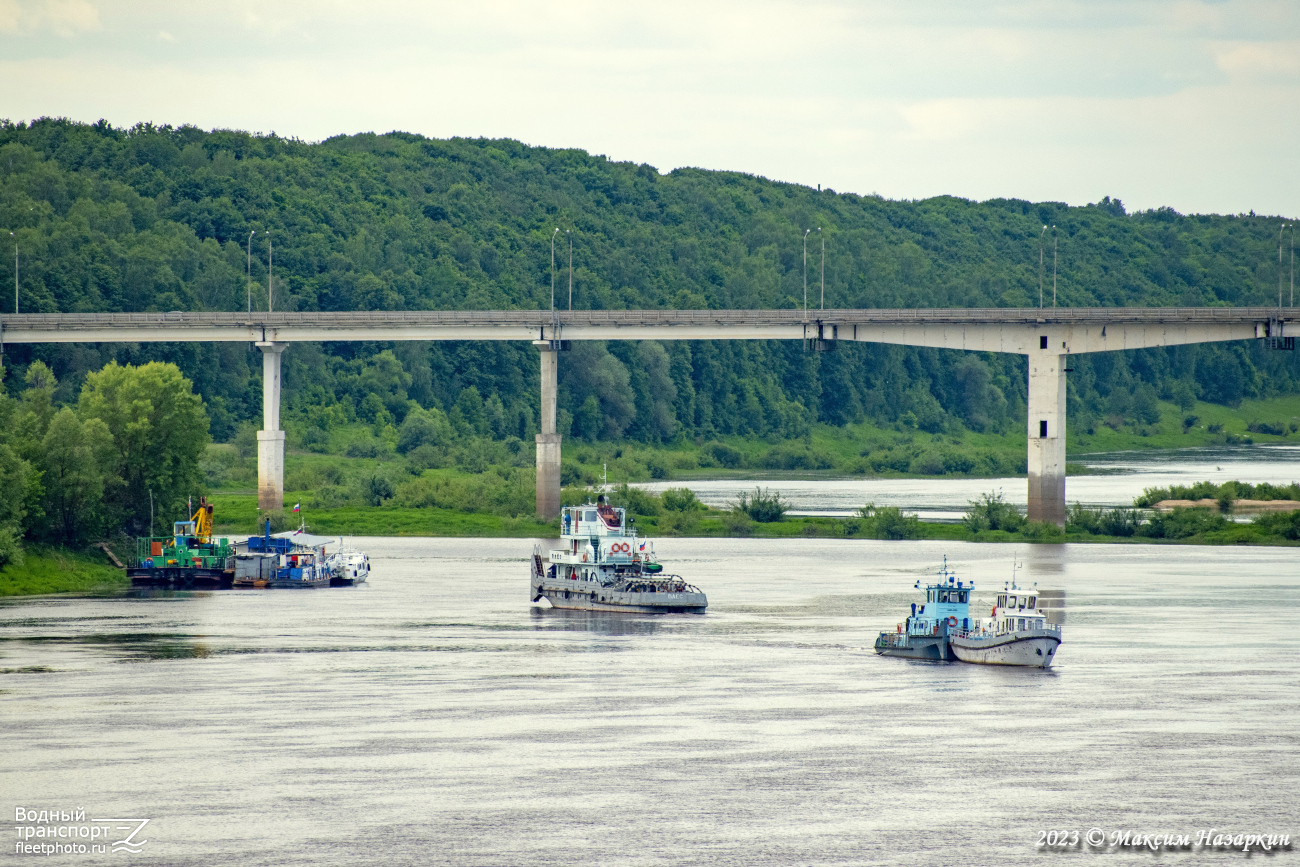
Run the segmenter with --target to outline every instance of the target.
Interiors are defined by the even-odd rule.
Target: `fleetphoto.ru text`
[[[148,818],[87,818],[85,808],[40,810],[15,807],[15,855],[89,854],[122,853],[140,854],[148,840],[142,837],[145,826],[152,820]]]

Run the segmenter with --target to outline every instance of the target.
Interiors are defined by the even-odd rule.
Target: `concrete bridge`
[[[264,354],[264,427],[259,433],[259,505],[266,510],[283,506],[284,432],[279,429],[281,355],[289,343],[307,341],[531,340],[541,353],[541,432],[537,436],[537,512],[544,520],[559,515],[561,438],[556,429],[557,373],[560,353],[574,340],[800,340],[817,352],[834,348],[838,340],[1021,354],[1028,357],[1028,518],[1065,523],[1066,356],[1073,354],[1241,339],[1266,339],[1271,347],[1292,349],[1294,339],[1282,335],[1298,318],[1294,308],[1258,308],[1026,308],[794,310],[435,311],[402,312],[25,314],[0,316],[0,352],[5,343],[230,341],[254,343]]]

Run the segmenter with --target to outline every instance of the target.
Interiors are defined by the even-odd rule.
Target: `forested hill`
[[[568,240],[572,238],[574,308],[789,308],[803,304],[803,231],[808,228],[808,292],[816,307],[824,239],[826,307],[1027,306],[1038,303],[1040,233],[1048,225],[1044,284],[1051,304],[1054,237],[1059,249],[1057,296],[1061,306],[1275,304],[1279,217],[1180,215],[1170,208],[1127,214],[1118,199],[1081,207],[1010,200],[975,202],[946,197],[910,202],[782,184],[739,173],[680,169],[663,176],[653,167],[504,140],[433,140],[401,133],[339,137],[313,144],[239,132],[43,121],[0,125],[0,236],[17,232],[23,311],[243,310],[247,304],[248,237],[252,230],[253,305],[266,309],[267,237],[274,243],[274,303],[277,310],[547,308],[551,290],[551,241],[556,227],[556,298],[568,306]],[[562,363],[562,418],[576,436],[651,440],[736,433],[798,436],[811,420],[837,424],[869,418],[928,427],[1004,428],[1024,401],[1021,359],[877,346],[842,346],[837,353],[811,354],[791,343],[644,343],[578,346]],[[333,418],[400,423],[412,402],[475,416],[493,436],[529,438],[536,420],[535,353],[528,345],[480,344],[295,346],[286,356],[287,416],[293,425],[327,427]],[[1298,388],[1293,354],[1268,353],[1253,343],[1099,355],[1077,359],[1070,390],[1074,420],[1148,413],[1155,396],[1225,402]],[[36,357],[53,367],[64,399],[108,359],[176,361],[204,395],[218,439],[260,414],[260,366],[246,346],[6,347],[7,383]],[[0,291],[0,311],[12,310],[12,298]]]

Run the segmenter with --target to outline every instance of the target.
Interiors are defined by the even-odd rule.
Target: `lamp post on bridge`
[[[1052,224],[1052,228],[1054,235],[1054,262],[1053,285],[1053,307],[1057,308],[1057,284],[1058,262],[1058,254],[1056,226]]]
[[[14,238],[15,266],[15,305],[14,314],[19,313],[19,255],[17,238],[14,232],[10,232],[10,236]]]
[[[572,311],[573,289],[573,242],[571,230],[566,230],[566,236],[568,236],[569,244],[569,299],[568,308],[570,312]]]
[[[1282,307],[1283,289],[1283,257],[1282,236],[1286,229],[1290,227],[1290,224],[1283,223],[1279,230],[1278,259],[1278,280],[1279,292],[1278,305],[1279,311]],[[1292,253],[1292,271],[1293,269],[1293,252]],[[1292,289],[1292,306],[1293,304],[1293,287]],[[1292,250],[1293,250],[1294,238],[1292,241]],[[1293,276],[1292,278],[1292,288],[1293,286]]]
[[[273,307],[272,283],[273,277],[273,242],[268,232],[268,313],[272,313]]]
[[[824,293],[825,259],[825,236],[821,234],[821,227],[817,227],[821,241],[820,281],[820,309],[824,311]]]
[[[251,240],[255,234],[255,230],[250,231],[247,246],[247,291],[248,299],[247,303],[248,309],[248,313],[251,319]]]
[[[554,241],[560,230],[556,226],[551,237],[551,303],[552,319],[554,322],[555,314],[555,256]]]
[[[803,238],[803,299],[804,317],[807,318],[807,260],[806,239],[813,229],[806,229]]]
[[[1040,234],[1040,309],[1043,309],[1043,291],[1044,269],[1044,239],[1048,226],[1044,225]]]

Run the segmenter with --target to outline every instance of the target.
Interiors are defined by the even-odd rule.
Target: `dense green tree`
[[[40,464],[48,535],[64,543],[77,544],[95,536],[102,527],[106,475],[114,469],[114,442],[107,425],[100,418],[90,418],[83,422],[72,409],[64,407],[53,416],[42,441]],[[110,491],[114,480],[109,480]]]
[[[151,498],[158,515],[179,515],[188,511],[186,504],[204,490],[198,462],[209,439],[208,421],[200,398],[192,391],[192,385],[174,365],[154,362],[137,367],[111,364],[87,376],[78,404],[78,413],[89,422],[97,419],[110,433],[113,443],[113,474],[122,483],[114,487],[106,503],[116,518],[137,533],[147,527]]]

